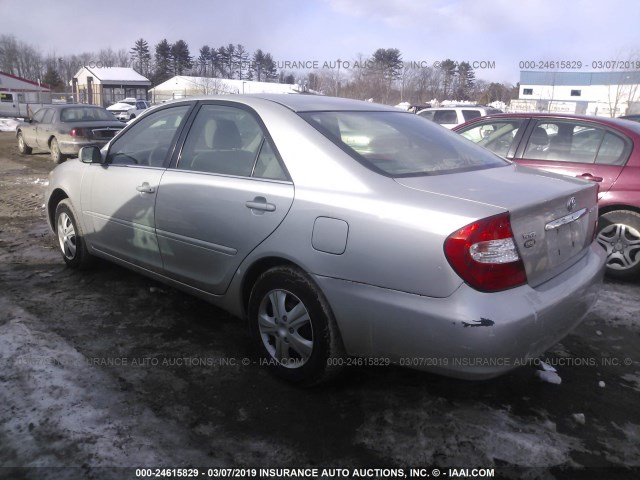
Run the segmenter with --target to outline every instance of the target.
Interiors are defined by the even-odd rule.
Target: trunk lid
[[[597,218],[597,185],[591,182],[515,165],[450,175],[396,178],[396,182],[408,188],[464,199],[501,208],[509,212],[515,242],[525,267],[528,283],[535,287],[556,276],[580,259],[587,251],[593,239]]]

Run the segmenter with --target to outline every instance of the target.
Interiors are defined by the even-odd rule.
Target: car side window
[[[53,109],[47,109],[42,120],[42,123],[48,124],[52,123],[53,119],[55,113]]]
[[[33,116],[33,120],[38,123],[41,123],[45,114],[47,109],[43,109],[45,108],[38,110]]]
[[[457,114],[455,110],[440,110],[435,112],[434,117],[434,121],[439,124],[458,124]]]
[[[538,121],[531,134],[523,158],[576,163],[594,163],[599,148],[605,134],[604,129],[588,125],[569,121],[557,122]]]
[[[265,137],[259,124],[250,112],[239,108],[216,105],[203,105],[200,109],[187,136],[178,165],[179,169],[238,176],[251,177],[261,146]]]
[[[423,117],[432,121],[434,120],[434,113],[436,113],[432,110],[426,110],[418,113],[418,115]]]
[[[482,116],[480,111],[476,110],[462,110],[462,112],[465,122]]]
[[[162,167],[168,154],[174,138],[180,127],[190,107],[189,105],[183,105],[168,108],[157,111],[140,120],[114,142],[108,152],[107,163],[118,165],[142,165],[156,167]]]
[[[287,180],[287,176],[280,163],[269,141],[265,138],[257,160],[253,174],[254,177],[277,180]]]
[[[511,149],[517,133],[522,123],[523,119],[516,119],[514,120],[506,120],[486,122],[467,128],[459,133],[464,137],[488,149],[501,156],[506,157]]]
[[[626,152],[626,145],[623,139],[618,136],[608,132],[605,134],[597,155],[595,163],[605,165],[624,165],[627,157]]]

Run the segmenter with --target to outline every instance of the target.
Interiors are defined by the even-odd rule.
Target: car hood
[[[121,110],[129,110],[135,108],[135,107],[129,104],[123,103],[117,103],[106,108],[110,111],[116,110],[120,111]]]

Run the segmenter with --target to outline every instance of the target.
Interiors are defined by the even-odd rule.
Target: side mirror
[[[79,152],[79,157],[82,163],[97,163],[99,164],[102,163],[102,158],[100,150],[97,146],[86,146],[81,148]]]

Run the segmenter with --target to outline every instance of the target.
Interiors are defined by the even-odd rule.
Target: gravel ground
[[[597,308],[573,334],[543,357],[557,368],[561,385],[540,381],[537,366],[524,366],[501,378],[484,382],[460,381],[394,367],[349,367],[335,383],[314,389],[297,389],[272,378],[253,360],[244,323],[212,306],[104,261],[87,273],[66,269],[44,218],[43,193],[52,165],[47,154],[19,155],[13,133],[0,133],[0,478],[23,479],[136,478],[135,468],[200,468],[200,477],[223,476],[216,468],[256,468],[255,476],[274,477],[284,472],[259,472],[261,468],[303,468],[314,469],[345,468],[342,477],[431,474],[437,466],[445,477],[465,472],[450,469],[493,468],[497,478],[640,478],[640,283],[605,282]]]

